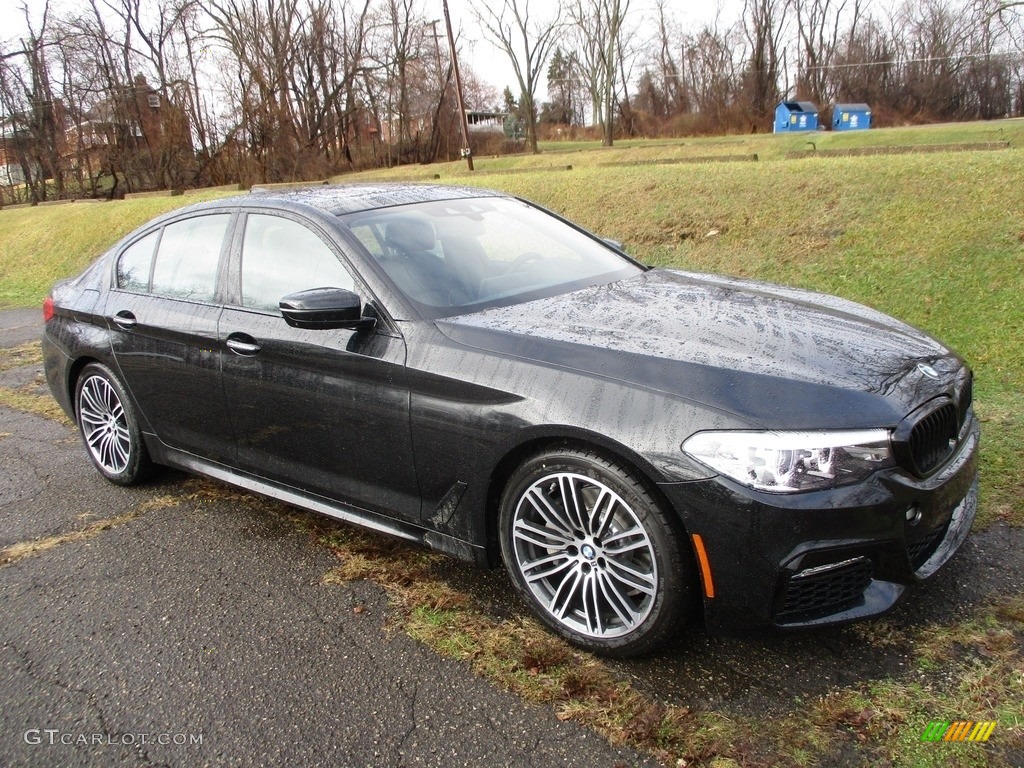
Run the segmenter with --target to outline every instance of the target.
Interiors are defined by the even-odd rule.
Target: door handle
[[[121,310],[114,315],[111,319],[117,326],[124,330],[129,330],[137,326],[137,320],[134,314],[128,310]]]
[[[241,356],[251,356],[255,355],[261,350],[261,346],[253,339],[245,334],[236,333],[228,336],[225,345],[235,353]]]

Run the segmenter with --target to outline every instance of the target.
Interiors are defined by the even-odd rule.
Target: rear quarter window
[[[149,234],[127,247],[121,254],[117,262],[116,277],[116,284],[119,289],[130,291],[143,292],[148,291],[150,274],[155,246],[159,235],[159,229]]]

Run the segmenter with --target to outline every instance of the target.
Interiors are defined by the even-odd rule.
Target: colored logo
[[[930,722],[922,735],[921,740],[926,742],[949,741],[987,742],[998,722],[993,721],[956,721],[952,722],[946,721]]]

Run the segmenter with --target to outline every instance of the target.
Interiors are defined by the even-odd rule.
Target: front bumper
[[[787,495],[754,491],[722,477],[697,482],[666,484],[659,486],[680,515],[689,534],[700,536],[713,589],[705,583],[705,621],[710,632],[731,632],[772,626],[786,628],[840,623],[877,615],[891,609],[904,595],[908,587],[933,575],[953,556],[968,534],[978,505],[977,456],[980,429],[972,414],[964,423],[957,450],[937,473],[920,480],[900,470],[881,471],[865,483],[826,491]]]

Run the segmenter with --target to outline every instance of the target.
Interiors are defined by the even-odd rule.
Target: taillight
[[[50,295],[44,299],[43,306],[43,316],[44,322],[48,322],[54,315],[54,303],[52,297]]]

